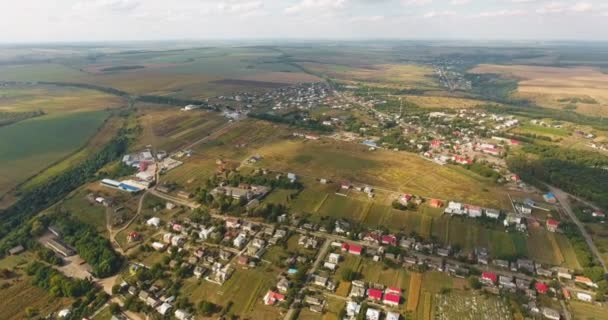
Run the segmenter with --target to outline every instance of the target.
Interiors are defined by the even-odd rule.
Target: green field
[[[268,48],[240,48],[236,47],[214,48],[209,47],[182,50],[127,52],[109,53],[100,57],[93,62],[87,59],[85,53],[73,56],[68,63],[62,64],[52,62],[33,65],[10,65],[0,67],[0,80],[15,81],[52,81],[86,83],[116,88],[133,94],[168,95],[184,98],[203,98],[236,92],[266,90],[270,88],[302,82],[317,82],[319,78],[302,72],[297,68],[281,61],[279,52]],[[141,68],[124,68],[135,65]]]
[[[588,303],[576,301],[569,301],[569,308],[573,315],[574,319],[581,320],[608,320],[608,308],[595,305]]]
[[[2,302],[2,307],[0,307],[0,319],[26,319],[25,310],[28,307],[36,308],[42,316],[52,312],[56,312],[67,306],[71,303],[70,299],[58,298],[53,298],[43,289],[34,286],[30,284],[31,279],[28,277],[23,277],[9,282],[1,281],[0,283],[10,283],[7,288],[0,289],[0,298]]]
[[[60,160],[84,145],[87,141],[100,127],[109,114],[104,111],[70,113],[44,116],[27,120],[8,126],[0,127],[0,161],[3,165],[0,169],[0,194],[2,194],[55,162]]]
[[[276,273],[272,271],[267,271],[258,269],[250,270],[237,269],[228,281],[222,286],[205,281],[192,278],[186,281],[182,287],[181,292],[192,301],[206,300],[216,304],[224,306],[230,301],[234,303],[229,313],[252,319],[272,319],[277,318],[281,309],[276,307],[264,306],[262,299],[267,290],[276,284]]]

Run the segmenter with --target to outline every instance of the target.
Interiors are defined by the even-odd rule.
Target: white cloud
[[[339,9],[344,7],[348,0],[301,0],[300,2],[292,6],[286,8],[284,11],[289,14],[295,14],[299,13],[303,11],[314,10],[320,11],[322,10]]]
[[[87,1],[83,1],[77,2],[73,7],[76,11],[80,11],[101,10],[108,11],[116,13],[128,13],[133,11],[141,5],[140,1],[134,0],[107,0]]]
[[[218,3],[217,8],[220,13],[224,13],[233,14],[244,16],[249,16],[259,14],[264,5],[261,1],[237,1],[231,0],[233,1],[222,1]]]
[[[586,2],[578,2],[571,4],[564,2],[550,2],[545,4],[536,10],[537,13],[542,14],[555,14],[573,12],[577,13],[588,12],[593,9],[593,4]]]
[[[456,13],[452,11],[430,11],[432,12],[428,12],[423,15],[424,18],[434,18],[439,17],[452,16],[456,15]]]
[[[381,15],[375,15],[373,16],[359,16],[349,19],[350,22],[376,22],[381,21],[385,19],[385,17]]]
[[[472,0],[452,0],[449,2],[453,5],[465,5],[471,3]]]
[[[515,16],[519,16],[527,14],[527,12],[522,10],[501,10],[497,11],[487,11],[472,15],[471,17],[478,18],[487,18],[496,17]]]
[[[431,4],[434,1],[432,0],[403,0],[401,1],[403,5],[409,5],[422,6]]]

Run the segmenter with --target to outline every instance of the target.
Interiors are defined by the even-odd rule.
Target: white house
[[[241,248],[245,245],[247,238],[246,240],[246,236],[244,233],[240,233],[233,241],[233,246],[237,248]]]
[[[580,292],[578,292],[576,296],[578,297],[576,298],[582,301],[588,302],[592,302],[593,299],[592,296],[586,293]]]
[[[375,309],[369,308],[366,313],[366,320],[379,320],[380,318],[380,311]]]
[[[153,217],[146,221],[146,225],[158,228],[160,226],[160,222],[161,222],[160,218],[156,217]]]

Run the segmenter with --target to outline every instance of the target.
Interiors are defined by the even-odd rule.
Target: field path
[[[559,202],[562,206],[564,210],[579,229],[587,244],[591,250],[596,259],[603,267],[605,272],[608,272],[608,269],[605,262],[602,257],[602,256],[585,227],[576,216],[571,207],[570,202],[568,198],[571,195],[553,186],[549,186],[550,191],[555,195]]]
[[[417,308],[419,301],[423,275],[420,273],[412,273],[410,280],[410,284],[408,292],[408,296],[406,310],[408,311],[415,312]]]

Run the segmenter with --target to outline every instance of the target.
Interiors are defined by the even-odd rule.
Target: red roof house
[[[273,305],[278,302],[281,302],[285,300],[285,296],[281,294],[277,293],[273,291],[268,291],[266,295],[265,295],[263,299],[265,304],[268,305]]]
[[[401,288],[395,287],[388,287],[385,291],[386,294],[393,294],[400,295],[401,293]]]
[[[397,238],[393,235],[383,235],[381,240],[382,244],[395,246],[397,243]]]
[[[491,272],[483,272],[481,277],[481,281],[487,283],[495,284],[498,278],[496,274]]]
[[[367,294],[370,299],[379,301],[382,300],[382,296],[383,294],[381,290],[375,289],[368,289]]]
[[[384,297],[383,302],[384,304],[396,306],[400,304],[401,299],[400,295],[394,294],[386,294]]]
[[[355,245],[348,245],[348,249],[350,254],[359,255],[363,254],[362,253],[363,248],[361,246]]]
[[[541,282],[537,282],[535,285],[535,287],[536,291],[540,294],[545,294],[548,292],[549,288],[549,286],[545,283]]]
[[[556,232],[559,226],[560,222],[552,219],[548,219],[546,222],[546,227],[548,231],[552,232]]]
[[[435,208],[439,208],[443,207],[443,202],[441,200],[435,199],[431,199],[429,202],[429,206]]]

